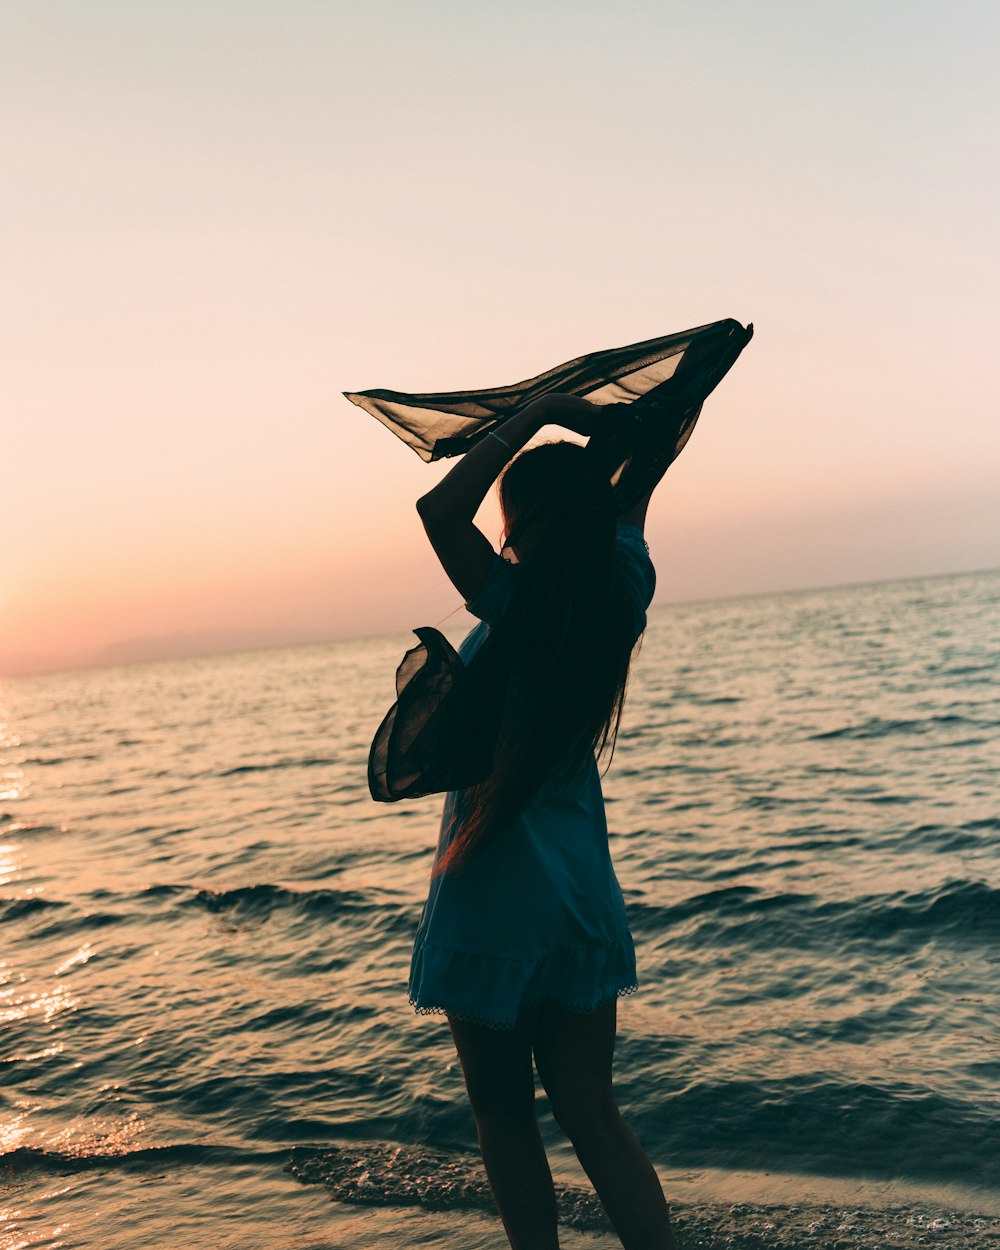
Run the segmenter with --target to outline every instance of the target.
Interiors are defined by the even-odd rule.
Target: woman
[[[627,1250],[673,1250],[676,1245],[657,1173],[617,1108],[611,1085],[618,996],[637,989],[634,948],[610,854],[597,759],[617,735],[633,649],[643,630],[656,579],[642,532],[649,494],[622,516],[615,517],[611,484],[578,443],[545,443],[517,454],[542,427],[555,422],[589,438],[602,409],[577,396],[549,395],[530,403],[478,442],[417,506],[428,537],[470,612],[481,620],[459,648],[466,663],[490,636],[509,673],[494,770],[482,784],[447,795],[428,896],[414,943],[409,992],[418,1013],[446,1013],[469,1093],[485,1169],[511,1246],[518,1250],[558,1248],[556,1197],[535,1114],[534,1062],[551,1106]],[[518,562],[503,560],[473,522],[481,501],[509,460],[499,486],[506,542]]]

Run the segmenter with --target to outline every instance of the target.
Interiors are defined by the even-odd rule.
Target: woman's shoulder
[[[494,557],[485,581],[479,592],[465,604],[466,610],[472,615],[489,625],[496,624],[509,602],[517,575],[517,566],[495,552]]]
[[[623,570],[635,597],[644,611],[648,605],[655,589],[656,578],[649,547],[641,527],[628,523],[617,523],[617,544]],[[495,553],[485,581],[479,592],[465,604],[466,611],[491,627],[498,622],[510,602],[517,581],[518,565]]]

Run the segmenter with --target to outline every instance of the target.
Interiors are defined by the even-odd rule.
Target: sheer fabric
[[[658,480],[687,443],[706,398],[729,370],[753,334],[753,327],[728,319],[701,327],[621,347],[589,353],[519,383],[485,389],[417,394],[381,389],[344,393],[349,400],[374,416],[428,462],[460,455],[522,407],[547,393],[579,395],[607,408],[606,419],[588,441],[588,454],[597,458],[615,488],[615,502],[619,513],[628,509]]]
[[[475,663],[467,666],[445,636],[432,626],[414,629],[420,643],[406,652],[396,674],[397,699],[379,726],[369,750],[368,779],[371,796],[377,802],[393,802],[444,791],[464,789],[484,779],[491,770],[500,725],[507,671],[496,645],[481,648]]]

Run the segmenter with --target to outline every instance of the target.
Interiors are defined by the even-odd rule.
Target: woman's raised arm
[[[549,420],[548,396],[526,406],[496,427],[497,438],[486,436],[470,448],[435,487],[417,500],[416,507],[428,538],[446,574],[466,602],[471,602],[480,592],[498,555],[489,540],[474,523],[474,518],[485,496],[505,465]]]

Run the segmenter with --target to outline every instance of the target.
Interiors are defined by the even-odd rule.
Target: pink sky
[[[428,465],[339,393],[350,388],[451,389],[516,381],[575,355],[729,317],[755,322],[756,338],[706,407],[692,441],[655,495],[646,529],[660,578],[655,603],[994,567],[1000,563],[996,349],[1000,180],[991,153],[1000,120],[991,61],[1000,14],[984,5],[909,5],[904,27],[873,6],[607,5],[337,6],[189,3],[134,7],[94,0],[84,7],[19,2],[5,7],[0,76],[9,125],[4,180],[3,410],[8,414],[4,575],[0,592],[0,673],[37,671],[127,656],[390,633],[441,620],[462,604],[428,548],[412,505],[451,465]],[[480,524],[495,539],[497,515],[489,502]]]

